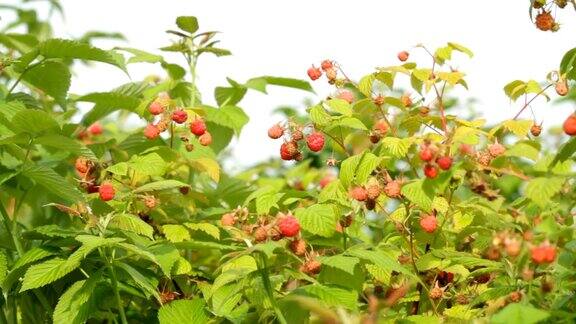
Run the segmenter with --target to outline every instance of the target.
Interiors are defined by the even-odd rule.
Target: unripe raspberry
[[[304,240],[300,239],[295,239],[295,240],[291,242],[289,246],[291,251],[296,255],[299,256],[301,256],[305,255],[306,251],[306,243]]]
[[[153,101],[150,105],[149,108],[149,112],[153,115],[158,115],[163,113],[164,112],[164,108],[161,103],[157,101]]]
[[[322,76],[322,71],[318,68],[314,67],[314,65],[312,65],[307,71],[307,73],[309,77],[312,81],[314,81],[318,79]]]
[[[469,300],[467,296],[463,294],[459,294],[457,295],[456,296],[456,302],[461,305],[465,305],[469,303]]]
[[[325,139],[323,133],[319,132],[314,132],[306,137],[307,146],[311,151],[316,152],[320,151],[324,147]]]
[[[183,195],[187,195],[189,193],[190,189],[190,187],[188,186],[184,186],[179,188],[179,192]]]
[[[298,129],[294,130],[293,130],[291,134],[291,140],[294,141],[299,141],[303,139],[304,138],[304,134],[303,134],[302,130]]]
[[[146,126],[144,130],[144,136],[149,139],[151,140],[156,138],[159,136],[160,132],[158,128],[154,125],[152,124],[150,124]]]
[[[187,143],[185,146],[186,151],[188,152],[192,152],[194,149],[194,145],[190,143]]]
[[[168,118],[162,118],[156,125],[156,127],[160,133],[161,133],[167,130],[170,122]]]
[[[365,188],[364,188],[360,186],[356,186],[356,187],[351,188],[349,193],[350,197],[358,201],[366,201],[367,197],[368,199],[368,194]]]
[[[436,282],[434,287],[430,290],[429,295],[430,299],[435,300],[443,298],[444,290],[438,286],[438,282]]]
[[[353,103],[355,98],[353,93],[349,90],[343,89],[339,91],[337,95],[337,98],[344,100],[351,104]]]
[[[420,220],[420,225],[424,231],[428,233],[432,233],[436,230],[438,223],[437,225],[437,220],[436,216],[429,214],[424,214]]]
[[[75,162],[75,167],[78,172],[78,173],[83,174],[87,173],[90,170],[92,163],[91,161],[84,157],[78,157]]]
[[[354,219],[354,215],[353,213],[349,213],[340,218],[339,223],[342,228],[345,228],[350,227]]]
[[[511,302],[515,303],[519,302],[522,298],[522,293],[520,291],[516,291],[509,294],[508,298],[510,301]]]
[[[533,124],[530,129],[530,133],[534,136],[537,137],[541,134],[542,130],[542,126],[541,125]]]
[[[404,94],[406,95],[402,95],[400,99],[403,106],[406,107],[411,107],[413,104],[413,102],[411,98],[408,94]]]
[[[256,242],[262,242],[267,240],[268,238],[268,230],[263,226],[256,228],[256,230],[254,232],[254,238]]]
[[[321,263],[315,259],[311,259],[311,260],[306,261],[300,268],[301,271],[309,275],[313,275],[318,274],[321,270]]]
[[[202,136],[206,131],[206,125],[203,119],[199,118],[195,118],[190,124],[190,129],[193,134],[197,136]]]
[[[453,162],[451,157],[447,156],[443,156],[436,159],[436,162],[440,169],[445,170],[449,170],[451,167]]]
[[[297,236],[300,230],[300,225],[298,221],[295,217],[290,214],[280,218],[278,221],[278,228],[283,237],[292,237]]]
[[[376,207],[376,200],[372,199],[367,199],[365,202],[365,206],[367,210],[374,210]]]
[[[419,155],[420,159],[425,162],[428,162],[432,160],[434,156],[434,152],[427,146],[420,150]]]
[[[224,226],[233,226],[236,222],[236,217],[234,213],[225,213],[227,214],[223,214],[221,218],[221,224]]]
[[[324,71],[326,72],[326,76],[329,82],[329,83],[333,84],[336,81],[337,77],[337,72],[335,69],[331,68]]]
[[[206,131],[203,135],[201,135],[198,139],[201,145],[205,146],[209,146],[212,142],[212,137],[210,133]]]
[[[397,56],[400,61],[403,62],[407,61],[409,57],[409,53],[406,51],[402,51],[400,52],[399,52]]]
[[[378,106],[380,106],[384,104],[385,102],[385,97],[383,95],[380,95],[376,96],[373,100],[374,104]]]
[[[532,247],[531,252],[531,257],[533,262],[537,264],[542,264],[551,263],[555,260],[556,256],[556,248],[548,243],[549,242],[544,242],[538,246]]]
[[[506,152],[506,148],[501,144],[496,141],[493,145],[492,143],[488,148],[488,151],[491,156],[496,157],[501,155],[505,153]]]
[[[567,80],[561,80],[556,83],[555,88],[556,91],[559,96],[566,96],[569,91]]]
[[[291,141],[290,142],[286,142],[281,145],[280,149],[280,153],[282,160],[284,160],[288,161],[294,159],[298,152],[298,148],[297,144]]]
[[[100,185],[99,190],[98,189],[100,199],[104,201],[108,201],[113,199],[115,195],[115,190],[113,186],[109,183],[105,183]]]
[[[527,267],[525,267],[522,272],[521,275],[522,279],[526,281],[530,281],[534,279],[534,270],[531,269]]]
[[[563,129],[566,134],[571,136],[575,136],[576,134],[576,113],[572,114],[567,118],[563,124]]]
[[[154,209],[157,205],[158,204],[158,200],[153,196],[145,196],[143,200],[146,207],[150,209]]]
[[[380,119],[374,124],[373,129],[381,135],[383,135],[387,133],[390,127],[389,126],[385,119]]]
[[[384,188],[384,191],[387,196],[391,198],[397,198],[401,197],[401,182],[397,180],[394,180],[387,183]]]
[[[429,112],[430,112],[430,108],[426,106],[423,106],[419,108],[419,112],[420,116],[424,117],[428,116]]]
[[[173,112],[172,116],[172,120],[178,124],[181,124],[187,121],[188,116],[185,110],[177,110]]]
[[[103,130],[103,129],[102,125],[98,122],[95,122],[95,123],[88,127],[88,131],[93,135],[98,135],[102,134]]]
[[[381,188],[379,183],[377,179],[375,178],[370,178],[367,183],[366,186],[366,190],[368,199],[372,200],[376,200],[379,196],[381,192]]]
[[[430,164],[426,164],[424,167],[424,173],[426,177],[431,179],[436,178],[436,177],[438,174],[438,170],[434,165]]]
[[[479,164],[486,166],[490,165],[490,164],[493,159],[492,155],[488,152],[484,152],[484,151],[478,153],[476,158]]]
[[[474,154],[474,148],[472,145],[466,144],[462,143],[464,144],[460,144],[459,149],[460,154],[465,155],[470,155]]]
[[[329,60],[325,60],[321,62],[321,67],[323,71],[334,68],[333,67],[333,62]]]
[[[538,29],[542,30],[543,31],[551,31],[555,23],[554,19],[550,12],[544,11],[536,15],[536,19],[535,23]]]
[[[283,136],[284,132],[284,128],[278,124],[274,124],[268,131],[268,136],[272,139],[277,139]]]
[[[324,176],[319,182],[319,185],[322,190],[324,188],[333,181],[335,180],[335,178],[334,176],[329,174],[329,175]]]
[[[374,144],[378,143],[380,141],[381,137],[378,133],[374,132],[371,132],[369,136],[370,142]]]
[[[326,165],[330,167],[333,167],[337,165],[338,161],[336,159],[332,158],[328,158],[326,161]]]

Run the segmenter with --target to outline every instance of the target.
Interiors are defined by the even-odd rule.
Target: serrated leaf
[[[182,30],[190,33],[191,34],[195,33],[198,29],[199,27],[197,18],[193,16],[181,16],[177,17],[176,22],[177,26]]]
[[[394,137],[386,137],[382,139],[383,155],[389,155],[396,158],[405,157],[413,142],[413,139],[409,137],[401,139]]]
[[[354,270],[356,266],[360,261],[357,257],[350,257],[342,255],[336,255],[334,256],[322,257],[319,261],[324,265],[336,268],[341,270],[354,276]]]
[[[12,126],[15,132],[19,133],[28,133],[36,135],[45,131],[52,130],[59,130],[59,126],[57,122],[51,115],[46,112],[41,110],[31,109],[27,109],[18,112],[13,116],[12,121]]]
[[[154,231],[152,227],[137,216],[128,214],[119,214],[114,216],[110,222],[111,227],[136,233],[137,234],[143,235],[151,239],[153,238],[153,233]]]
[[[314,124],[321,126],[329,125],[332,119],[332,118],[321,105],[316,105],[312,107],[311,107],[309,111],[310,118]]]
[[[88,148],[84,145],[79,142],[64,136],[59,135],[55,134],[50,134],[39,137],[35,139],[35,143],[52,148],[56,148],[60,150],[65,151],[77,156],[82,156],[87,158],[91,160],[97,160],[97,158],[93,151]]]
[[[71,75],[67,66],[62,63],[54,61],[46,61],[36,65],[23,75],[22,80],[40,89],[50,96],[54,98],[57,103],[63,107],[66,107],[66,98],[70,85]]]
[[[80,324],[85,322],[89,317],[92,310],[92,306],[89,302],[93,295],[93,292],[101,277],[98,273],[92,275],[88,280],[81,280],[74,283],[61,295],[54,310],[53,317],[54,323],[63,323]]]
[[[213,159],[209,158],[197,158],[189,161],[190,165],[195,169],[206,173],[210,178],[216,182],[220,181],[220,167],[217,161]]]
[[[184,225],[190,229],[190,230],[197,231],[201,231],[205,233],[218,240],[220,239],[220,232],[218,227],[212,224],[208,223],[185,223]]]
[[[162,227],[162,231],[168,241],[173,242],[182,242],[186,240],[190,240],[191,238],[189,230],[185,227],[181,225],[169,224],[167,225],[163,225]]]
[[[155,282],[153,282],[150,278],[145,276],[139,271],[130,265],[123,262],[116,262],[115,267],[123,270],[132,278],[134,282],[147,297],[153,296],[160,303],[160,296],[156,288],[157,284],[156,278],[153,278]]]
[[[162,180],[148,183],[137,188],[132,192],[136,193],[149,192],[154,191],[158,191],[172,189],[185,187],[189,187],[189,185],[177,180],[172,179],[168,180]]]
[[[551,202],[551,198],[555,195],[561,190],[564,183],[565,179],[557,177],[539,177],[533,179],[529,181],[526,187],[525,192],[526,197],[530,199],[539,206],[543,208]]]
[[[273,208],[279,208],[278,203],[280,200],[284,195],[284,193],[267,193],[269,194],[259,195],[256,199],[256,212],[261,215],[269,213],[269,211]]]
[[[326,100],[326,105],[330,110],[345,116],[351,116],[352,114],[352,109],[350,104],[346,101],[342,99],[334,98],[336,99],[331,99],[327,101]]]
[[[43,42],[38,45],[39,53],[46,58],[54,58],[77,59],[96,61],[110,64],[116,66],[124,71],[126,71],[123,57],[119,54],[111,51],[106,51],[92,46],[86,43],[71,40],[59,39],[50,39]]]
[[[372,96],[372,89],[374,80],[376,80],[376,76],[374,74],[370,74],[361,78],[358,84],[358,88],[361,93],[365,96],[369,98],[373,97]]]
[[[471,58],[474,56],[473,52],[469,49],[468,48],[457,43],[451,42],[449,42],[448,45],[453,48],[453,49],[466,54]]]
[[[494,315],[491,319],[491,323],[498,324],[528,324],[537,323],[542,321],[550,317],[549,313],[543,310],[538,309],[526,304],[516,303],[510,303],[510,304]]]
[[[162,306],[158,312],[158,319],[160,324],[188,323],[193,324],[205,324],[210,320],[205,309],[206,306],[204,301],[200,299],[192,299],[190,300],[177,300]]]
[[[47,191],[64,200],[75,203],[84,201],[84,197],[76,187],[66,181],[67,180],[51,169],[43,166],[27,164],[22,170],[22,174],[47,190]]]
[[[324,237],[330,237],[335,232],[337,217],[333,205],[327,204],[317,204],[304,208],[300,208],[295,210],[295,215],[298,219],[303,230]]]
[[[230,128],[234,131],[237,136],[239,136],[243,127],[249,122],[249,118],[246,114],[241,108],[234,106],[224,106],[220,108],[204,107],[205,115],[205,120],[223,126]]]
[[[343,307],[351,310],[355,310],[359,307],[357,305],[357,300],[358,296],[357,292],[334,287],[330,287],[317,284],[305,286],[294,291],[295,294],[302,294],[317,298],[320,301],[324,304],[328,306],[337,307]]]
[[[417,180],[404,185],[401,190],[402,194],[408,199],[427,212],[431,211],[434,194],[433,190],[427,186],[423,180]]]

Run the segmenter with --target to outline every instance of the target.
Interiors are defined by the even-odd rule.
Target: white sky
[[[226,84],[226,76],[242,82],[254,76],[267,75],[306,78],[306,68],[326,58],[337,60],[351,78],[356,79],[371,72],[374,67],[398,64],[395,53],[421,42],[433,49],[451,41],[467,46],[476,53],[472,60],[460,60],[457,67],[465,73],[470,88],[469,95],[480,100],[477,107],[493,122],[512,117],[520,106],[509,103],[501,87],[515,79],[543,80],[549,71],[557,68],[563,54],[575,46],[576,12],[570,8],[557,13],[562,26],[559,33],[540,32],[531,24],[528,14],[528,1],[474,1],[452,0],[371,1],[367,0],[345,1],[326,0],[256,1],[179,1],[175,0],[153,1],[102,0],[96,1],[63,0],[67,20],[54,16],[58,36],[79,36],[88,30],[121,31],[129,40],[128,46],[159,53],[156,49],[169,43],[165,29],[174,28],[175,16],[193,15],[198,17],[201,30],[219,30],[221,46],[232,51],[234,56],[219,58],[205,56],[199,63],[199,86],[208,102],[213,103],[213,87]],[[268,96],[252,91],[241,104],[251,119],[235,147],[234,156],[240,165],[247,165],[277,154],[280,143],[267,138],[266,133],[269,126],[281,120],[269,112],[280,105],[301,105],[303,98],[311,96],[304,92],[279,88],[271,89]],[[129,81],[121,72],[100,63],[97,68],[81,74],[72,84],[71,92],[105,91]],[[533,106],[539,120],[545,119],[545,126],[560,123],[573,108],[553,106],[538,100]],[[148,64],[137,64],[130,67],[131,78],[138,80],[147,75],[161,72],[159,68]],[[313,84],[320,99],[331,91],[324,81]],[[425,63],[426,55],[413,54],[417,62]],[[524,117],[531,118],[529,110]]]

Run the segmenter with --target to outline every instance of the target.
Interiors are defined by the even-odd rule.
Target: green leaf
[[[178,249],[171,244],[163,243],[164,244],[155,245],[149,248],[149,249],[155,256],[163,272],[166,276],[170,277],[172,269],[180,257],[180,253],[179,253]],[[197,248],[196,246],[191,248]]]
[[[111,227],[116,228],[127,231],[133,232],[137,234],[143,235],[151,239],[153,238],[153,234],[154,230],[151,226],[137,216],[128,214],[119,214],[114,216],[110,222]]]
[[[398,158],[405,157],[414,141],[413,138],[409,137],[401,139],[394,137],[386,137],[381,140],[383,151],[383,155],[387,155]]]
[[[70,262],[65,259],[55,258],[33,266],[26,271],[22,285],[21,292],[31,289],[41,287],[53,282],[63,277],[67,274],[76,269],[80,264],[75,262]]]
[[[126,72],[126,68],[124,62],[124,58],[119,54],[112,51],[106,51],[92,46],[86,43],[71,40],[59,39],[50,39],[39,44],[39,53],[46,58],[54,58],[77,59],[102,62],[116,66]]]
[[[471,50],[457,43],[451,42],[449,42],[448,45],[453,48],[453,49],[466,54],[471,58],[472,58],[474,54],[473,53]]]
[[[356,266],[361,260],[355,257],[351,257],[340,255],[336,255],[334,256],[322,257],[320,260],[322,264],[339,269],[350,274],[350,275],[354,275],[354,270]]]
[[[312,107],[311,107],[309,111],[310,118],[314,124],[321,126],[329,125],[332,119],[331,117],[321,105],[316,105]]]
[[[567,160],[576,152],[576,137],[573,137],[564,144],[561,147],[554,159],[550,164],[549,166],[550,168],[554,167],[557,163],[566,161]]]
[[[162,231],[164,234],[167,240],[171,242],[182,242],[186,240],[190,240],[191,238],[189,230],[185,227],[181,225],[169,224],[167,225],[163,225],[162,227]]]
[[[93,292],[101,278],[100,274],[98,273],[92,275],[89,279],[75,282],[61,295],[54,310],[53,317],[53,323],[64,323],[79,324],[84,323],[90,316],[93,310],[92,303],[90,302],[93,297]]]
[[[177,300],[163,306],[162,306],[158,312],[158,319],[160,324],[188,323],[193,324],[206,324],[209,320],[208,314],[205,308],[206,306],[204,301],[200,299],[193,299],[189,300]]]
[[[162,62],[164,61],[162,56],[153,54],[148,52],[133,48],[129,48],[121,47],[117,49],[119,49],[130,53],[134,55],[127,62],[128,64],[133,63],[145,62],[148,63],[157,63]]]
[[[375,168],[381,163],[382,159],[367,151],[366,150],[363,154],[359,154],[348,158],[342,162],[341,167],[340,173],[339,177],[342,184],[345,188],[349,187],[354,181],[360,184],[364,183]]]
[[[3,282],[7,275],[7,271],[8,267],[6,254],[4,252],[0,251],[0,282]]]
[[[218,163],[215,159],[202,157],[201,158],[189,159],[189,163],[192,168],[201,172],[205,172],[210,178],[216,182],[220,181],[220,167]]]
[[[220,239],[220,232],[218,227],[212,224],[208,223],[185,223],[184,225],[193,231],[201,231],[218,240]]]
[[[289,78],[282,77],[264,76],[259,77],[253,79],[260,79],[266,81],[267,85],[272,85],[292,88],[306,91],[314,93],[314,91],[309,82],[304,80]]]
[[[66,107],[66,98],[70,85],[71,75],[67,66],[62,63],[53,61],[46,61],[36,65],[24,74],[22,79],[26,82],[40,89],[50,96],[54,98],[57,103],[63,107]]]
[[[528,324],[537,323],[546,319],[551,316],[548,312],[535,308],[527,304],[511,303],[499,312],[494,315],[491,319],[491,323],[498,324]]]
[[[185,187],[189,187],[189,185],[177,180],[171,179],[169,180],[162,180],[149,183],[141,186],[137,188],[132,192],[136,193],[149,192],[154,191],[158,191],[172,189]]]
[[[370,250],[366,250],[361,247],[348,249],[345,253],[346,255],[353,256],[365,260],[367,260],[380,267],[383,269],[390,271],[394,271],[408,275],[412,277],[417,278],[417,276],[413,274],[409,270],[405,268],[388,252],[380,250],[374,251]]]
[[[181,16],[177,17],[176,22],[177,26],[182,30],[190,33],[191,34],[195,33],[198,29],[199,27],[198,22],[196,17],[192,16]]]
[[[575,80],[576,78],[576,73],[573,72],[576,71],[576,48],[574,48],[566,52],[561,61],[560,66],[560,74],[568,74],[570,79]]]
[[[239,136],[243,127],[249,122],[249,118],[246,114],[241,108],[234,106],[225,106],[218,109],[206,106],[204,108],[205,114],[206,112],[205,120],[223,126],[230,128],[234,131],[237,136]]]
[[[45,131],[52,130],[59,130],[59,126],[57,122],[51,115],[46,112],[41,110],[31,109],[27,109],[18,112],[13,116],[12,121],[12,126],[15,132],[20,133],[28,133],[36,135]]]
[[[298,219],[303,230],[324,237],[330,237],[335,232],[337,217],[334,206],[329,204],[317,204],[304,208],[300,208],[295,210],[295,215]]]
[[[88,148],[79,142],[64,136],[53,134],[42,136],[35,140],[35,143],[48,147],[59,149],[59,150],[69,152],[74,155],[78,156],[82,156],[87,158],[91,160],[97,160],[97,158],[93,151]]]
[[[61,176],[51,169],[43,166],[28,164],[22,169],[22,174],[30,179],[40,186],[44,187],[47,191],[64,200],[75,203],[84,201],[84,197],[76,187],[69,183]]]
[[[434,194],[433,189],[426,185],[425,181],[421,180],[417,180],[407,184],[402,187],[401,191],[404,196],[411,201],[427,212],[431,211]]]
[[[352,116],[352,109],[350,104],[346,101],[342,99],[336,99],[331,99],[327,101],[326,102],[326,106],[331,110],[337,113],[347,116]]]
[[[358,84],[358,88],[361,93],[365,96],[369,98],[373,97],[372,96],[373,81],[376,80],[376,76],[374,74],[370,74],[361,78]]]
[[[533,179],[529,181],[526,187],[525,192],[526,197],[530,199],[539,206],[543,208],[551,202],[551,198],[555,195],[561,190],[564,183],[565,179],[557,177],[539,177]]]
[[[295,294],[302,294],[317,298],[323,303],[328,306],[337,307],[342,307],[346,308],[350,310],[356,310],[358,306],[357,300],[358,296],[357,292],[334,287],[330,287],[317,284],[305,286],[294,291]]]
[[[270,194],[261,195],[257,197],[256,198],[256,212],[259,214],[265,214],[269,212],[272,208],[279,208],[278,203],[280,200],[284,195],[283,193],[268,193]]]
[[[140,272],[133,267],[123,262],[117,262],[113,265],[123,270],[132,278],[134,282],[141,290],[147,297],[153,296],[160,303],[160,296],[156,288],[157,282],[152,283],[152,280],[145,276]],[[156,277],[151,279],[156,280]]]

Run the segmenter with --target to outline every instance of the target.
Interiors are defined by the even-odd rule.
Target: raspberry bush
[[[573,322],[576,318],[576,240],[574,222],[576,210],[576,114],[569,114],[561,125],[542,125],[543,112],[527,113],[534,99],[557,99],[573,104],[576,75],[576,47],[563,56],[557,70],[538,80],[504,82],[504,92],[519,107],[504,121],[462,117],[467,104],[457,97],[466,88],[465,74],[451,65],[453,56],[474,56],[471,50],[454,42],[433,50],[423,45],[397,52],[398,65],[377,68],[362,76],[347,75],[336,58],[321,59],[302,69],[301,76],[315,82],[327,82],[334,88],[304,112],[289,108],[281,110],[287,117],[260,133],[278,144],[278,158],[233,174],[220,169],[232,139],[238,136],[249,120],[240,105],[247,91],[265,92],[268,86],[288,87],[314,93],[309,81],[261,75],[240,83],[228,77],[228,84],[214,89],[215,106],[208,105],[196,86],[196,66],[204,55],[231,55],[216,41],[217,32],[202,31],[195,16],[180,16],[168,32],[173,42],[154,53],[127,47],[104,49],[92,45],[95,38],[122,38],[117,34],[91,32],[78,39],[58,39],[35,11],[0,5],[0,10],[14,10],[17,18],[0,35],[0,213],[4,224],[0,232],[0,323],[338,323],[418,323],[489,322],[500,323]],[[69,93],[71,78],[78,64],[109,64],[127,73],[129,64],[154,64],[164,68],[162,75],[87,94]],[[550,6],[566,7],[567,2],[530,1],[531,12],[539,12],[534,22],[541,30],[558,30]],[[163,52],[177,53],[181,61],[167,61]],[[426,61],[411,61],[417,51],[427,54]],[[79,108],[85,104],[91,107],[85,114]],[[56,1],[51,2],[55,10],[62,10]]]

